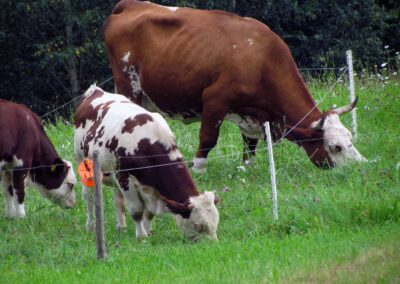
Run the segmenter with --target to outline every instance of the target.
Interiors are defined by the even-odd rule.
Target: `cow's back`
[[[74,119],[75,121],[75,150],[78,160],[93,156],[93,151],[98,148],[103,170],[112,170],[115,166],[115,161],[120,157],[134,157],[138,150],[141,141],[145,140],[152,144],[156,142],[160,142],[167,148],[171,148],[174,143],[174,137],[168,126],[159,114],[149,112],[130,101],[125,96],[103,92],[99,92],[91,95],[84,99],[77,109]]]
[[[40,136],[44,134],[44,130],[39,117],[25,106],[21,104],[17,104],[3,100],[0,100],[0,160],[3,158],[9,161],[15,154],[19,157],[31,156],[32,152],[36,152],[40,141]]]
[[[124,59],[128,65],[134,65],[140,74],[141,86],[146,93],[152,98],[160,109],[167,109],[173,112],[180,107],[159,97],[162,95],[174,97],[187,107],[196,109],[201,103],[201,93],[209,86],[222,77],[226,77],[226,81],[232,81],[239,88],[246,89],[249,85],[253,89],[258,89],[263,79],[263,71],[270,66],[274,66],[273,62],[283,54],[291,59],[290,53],[283,41],[265,25],[253,19],[240,17],[236,15],[220,11],[208,11],[186,8],[171,10],[158,4],[132,1],[121,1],[116,7],[113,14],[107,19],[104,29],[104,38],[112,65],[124,69]],[[160,89],[165,93],[160,95]],[[278,56],[269,56],[271,53]]]

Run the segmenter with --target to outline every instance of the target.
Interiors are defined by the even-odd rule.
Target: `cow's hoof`
[[[138,241],[143,241],[147,239],[148,237],[147,233],[143,233],[145,234],[139,235],[137,233],[136,238]]]
[[[126,225],[117,224],[116,227],[117,232],[124,232],[126,228]]]
[[[205,173],[206,169],[207,159],[205,158],[194,158],[193,163],[193,164],[192,168],[193,172],[200,173]]]
[[[86,225],[86,229],[88,233],[93,233],[95,230],[95,223],[93,222],[88,222]]]
[[[15,218],[25,218],[26,216],[26,214],[25,209],[23,205],[20,205],[20,209],[19,207],[15,212]]]
[[[203,174],[206,172],[206,168],[198,168],[192,167],[192,171],[196,173]]]

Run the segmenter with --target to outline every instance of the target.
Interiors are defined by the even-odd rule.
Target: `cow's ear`
[[[185,218],[189,218],[191,212],[191,208],[189,208],[188,204],[184,203],[177,202],[166,198],[164,197],[162,197],[163,201],[165,202],[167,206],[171,211],[172,213],[181,215],[181,216]]]
[[[218,204],[219,200],[220,200],[218,196],[216,195],[214,195],[214,204]]]
[[[50,170],[52,174],[57,174],[61,173],[65,169],[65,165],[63,160],[59,158],[56,158],[53,162],[50,168]]]

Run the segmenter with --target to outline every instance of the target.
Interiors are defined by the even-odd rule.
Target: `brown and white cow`
[[[349,160],[360,161],[364,159],[353,145],[351,133],[340,123],[339,116],[353,108],[355,103],[343,108],[322,113],[316,106],[299,72],[288,47],[281,39],[265,25],[257,20],[220,11],[209,11],[186,8],[178,8],[166,7],[151,3],[132,0],[123,0],[116,5],[113,11],[104,24],[104,38],[112,68],[117,91],[151,111],[157,110],[165,115],[188,122],[201,119],[200,142],[194,161],[194,169],[200,170],[204,168],[208,152],[216,145],[221,123],[225,120],[230,120],[237,124],[241,130],[245,145],[244,150],[254,152],[258,139],[265,139],[265,124],[268,120],[273,126],[278,139],[286,132],[285,137],[303,147],[313,163],[321,167],[340,165]],[[287,132],[292,126],[296,126],[292,131]],[[244,159],[249,159],[248,155],[244,154]]]
[[[217,228],[219,220],[218,211],[214,203],[216,200],[213,192],[200,193],[197,189],[195,184],[176,145],[174,136],[162,116],[156,113],[152,113],[133,103],[125,96],[108,93],[93,85],[85,93],[75,113],[75,154],[79,163],[86,158],[91,158],[95,149],[99,149],[99,159],[104,177],[103,182],[109,185],[115,183],[118,187],[114,193],[117,210],[117,229],[125,227],[125,209],[124,198],[129,213],[135,221],[137,238],[147,237],[150,233],[151,221],[153,216],[168,212],[173,214],[180,230],[192,240],[202,235],[207,235],[212,239],[217,239]],[[83,185],[83,194],[88,206],[87,230],[91,231],[94,227],[93,211],[94,201],[93,190]]]
[[[60,158],[46,134],[39,117],[24,105],[10,102],[4,100],[0,100],[0,177],[2,181],[3,188],[6,201],[6,216],[12,218],[25,217],[24,196],[25,198],[25,183],[29,181],[34,183],[42,195],[58,205],[67,208],[71,208],[75,206],[75,194],[73,187],[76,181],[71,163]]]

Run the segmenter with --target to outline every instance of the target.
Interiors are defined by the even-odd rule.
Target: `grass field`
[[[240,133],[233,124],[223,123],[218,146],[211,153],[206,174],[192,174],[200,190],[215,190],[220,199],[218,207],[220,213],[219,242],[201,241],[193,244],[182,236],[170,215],[157,218],[153,224],[154,234],[147,240],[135,241],[133,221],[129,220],[127,230],[121,233],[116,232],[112,191],[108,188],[104,188],[106,245],[108,256],[105,261],[96,261],[95,236],[85,232],[86,208],[80,194],[80,185],[76,186],[78,199],[76,209],[63,210],[45,200],[33,189],[28,192],[26,198],[27,219],[9,220],[0,215],[0,283],[267,283],[400,283],[400,139],[400,82],[398,77],[385,82],[372,80],[357,81],[359,136],[355,146],[370,161],[327,171],[320,170],[313,166],[301,149],[288,141],[274,146],[278,188],[279,222],[273,222],[267,151],[265,143],[260,143],[255,164],[243,170],[241,160],[242,143]],[[61,156],[73,161],[73,129],[70,124],[60,120],[56,125],[47,125],[46,130]],[[187,126],[175,121],[169,121],[181,151],[189,161],[197,148],[199,123]],[[333,94],[329,92],[320,106],[326,109],[335,104],[339,106],[347,102],[347,86],[343,83],[335,86]],[[333,79],[323,82],[313,80],[309,85],[315,99],[322,98],[334,83]],[[341,119],[350,128],[350,114]],[[4,209],[4,200],[0,198],[0,207]]]

